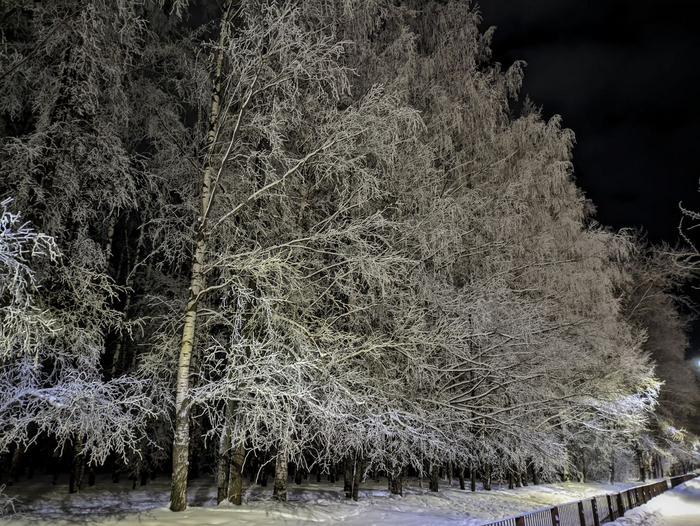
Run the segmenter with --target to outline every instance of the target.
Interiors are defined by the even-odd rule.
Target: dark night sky
[[[700,210],[698,187],[700,160],[700,69],[693,61],[700,56],[700,31],[690,8],[694,3],[689,0],[638,1],[622,0],[481,0],[482,27],[497,26],[493,45],[494,59],[507,67],[519,58],[527,62],[523,92],[543,107],[545,117],[561,113],[565,126],[575,131],[577,142],[574,157],[576,180],[598,208],[597,220],[616,229],[626,227],[642,227],[654,242],[662,240],[675,244],[679,237],[677,228],[681,215],[677,204]],[[700,348],[700,324],[696,323],[692,348]],[[694,291],[693,296],[698,303],[700,293]]]

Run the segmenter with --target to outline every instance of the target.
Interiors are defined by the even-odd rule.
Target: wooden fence
[[[630,488],[619,493],[596,496],[579,501],[562,504],[548,508],[538,510],[518,516],[505,518],[489,523],[483,526],[599,526],[604,523],[611,522],[620,517],[628,510],[646,503],[652,498],[699,475],[692,473],[657,482]]]

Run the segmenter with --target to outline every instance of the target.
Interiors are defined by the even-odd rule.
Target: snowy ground
[[[682,485],[652,499],[646,504],[627,512],[625,516],[607,526],[700,526],[700,476]]]
[[[359,502],[349,501],[343,498],[342,484],[306,482],[299,486],[290,483],[289,502],[284,504],[269,500],[273,488],[249,487],[245,495],[245,504],[240,507],[224,504],[216,506],[214,481],[210,478],[192,481],[189,493],[190,508],[181,514],[168,511],[169,481],[164,478],[132,490],[130,480],[115,485],[106,477],[98,478],[97,484],[76,495],[68,495],[66,484],[50,486],[50,477],[41,476],[29,481],[23,479],[5,492],[20,497],[21,516],[0,519],[0,524],[19,526],[110,523],[125,526],[198,526],[217,525],[256,526],[273,524],[286,526],[343,524],[349,526],[393,525],[412,526],[440,526],[455,525],[474,526],[555,504],[574,501],[585,497],[619,491],[633,485],[621,483],[615,485],[568,483],[532,486],[510,490],[496,487],[491,492],[479,491],[473,493],[442,484],[437,495],[419,487],[417,480],[411,480],[402,497],[391,496],[386,489],[386,481],[367,481],[361,488]],[[693,525],[700,526],[699,518]]]

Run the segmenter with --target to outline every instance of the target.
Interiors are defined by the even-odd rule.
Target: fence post
[[[554,506],[551,510],[552,526],[560,526],[560,522],[559,511],[557,506]]]
[[[585,520],[585,516],[584,512],[583,503],[584,502],[580,501],[578,503],[578,510],[580,526],[587,526]]]
[[[516,518],[515,521],[516,526],[525,526],[525,521],[524,516],[520,516]]]
[[[600,521],[598,511],[596,498],[595,497],[591,499],[593,515],[594,522],[594,526],[600,526]]]
[[[618,518],[624,515],[625,511],[624,502],[622,495],[622,493],[618,493],[617,495],[618,511]]]
[[[612,498],[610,494],[607,494],[606,496],[609,514],[609,521],[611,522],[615,520]]]

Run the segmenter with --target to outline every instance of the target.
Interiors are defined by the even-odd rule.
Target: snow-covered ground
[[[163,478],[132,490],[130,480],[114,485],[108,477],[98,478],[96,486],[85,488],[80,494],[68,495],[66,484],[50,486],[50,476],[21,481],[5,491],[10,495],[18,495],[22,515],[12,518],[0,519],[0,523],[18,526],[33,525],[117,523],[122,526],[195,526],[220,525],[255,526],[274,524],[289,526],[342,524],[352,526],[391,525],[420,526],[457,525],[473,526],[555,504],[573,501],[585,497],[619,491],[633,485],[621,483],[615,485],[568,483],[531,486],[511,490],[495,486],[493,491],[462,491],[443,483],[437,495],[417,486],[418,480],[410,480],[403,497],[391,496],[386,489],[386,481],[368,481],[361,487],[359,503],[343,499],[342,482],[336,484],[305,482],[301,485],[289,484],[289,503],[278,503],[270,500],[272,489],[253,486],[246,490],[244,506],[239,507],[226,504],[216,506],[214,481],[209,478],[192,481],[189,492],[190,509],[180,514],[168,511],[169,481]]]
[[[624,516],[607,526],[700,526],[700,476],[652,499],[646,504],[628,511]]]

